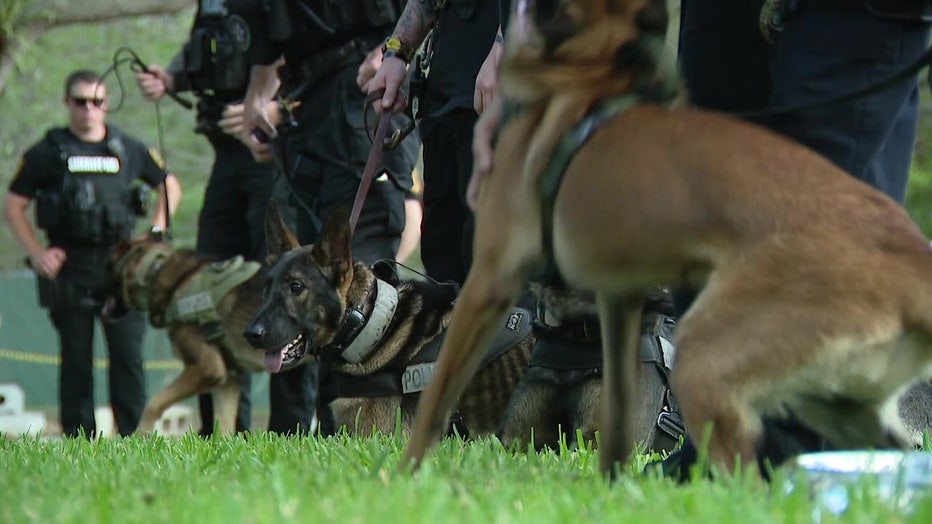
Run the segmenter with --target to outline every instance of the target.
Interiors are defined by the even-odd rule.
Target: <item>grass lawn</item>
[[[518,522],[746,523],[751,522],[931,522],[932,498],[919,499],[908,512],[885,501],[869,483],[862,482],[851,490],[849,511],[839,516],[821,509],[803,482],[793,490],[786,489],[793,474],[781,471],[769,487],[749,479],[705,481],[680,486],[653,474],[639,474],[643,465],[656,456],[638,455],[637,463],[618,481],[610,484],[598,474],[598,453],[592,450],[558,453],[509,454],[494,439],[472,442],[444,441],[416,476],[404,472],[398,467],[404,441],[390,437],[352,438],[287,438],[260,432],[247,438],[217,437],[205,441],[196,436],[112,439],[89,442],[82,440],[0,440],[0,522],[7,524],[25,522],[134,522],[157,523],[212,522],[235,523],[328,522],[428,523],[443,522],[505,523]]]

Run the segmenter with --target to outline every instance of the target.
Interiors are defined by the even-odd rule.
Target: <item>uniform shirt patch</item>
[[[249,50],[251,39],[251,34],[248,25],[243,18],[237,15],[231,15],[226,19],[225,24],[236,45],[239,50],[244,52]]]
[[[120,170],[120,162],[117,157],[109,156],[76,156],[68,156],[67,163],[68,171],[72,173],[98,173],[117,174]]]
[[[164,170],[166,166],[166,162],[162,156],[154,147],[150,147],[148,150],[149,155],[152,160],[160,169]]]

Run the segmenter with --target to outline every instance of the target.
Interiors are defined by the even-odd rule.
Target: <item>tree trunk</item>
[[[22,27],[49,27],[68,24],[98,22],[145,15],[171,14],[196,4],[195,0],[11,0],[22,4],[22,12],[15,26]]]
[[[0,96],[3,93],[6,79],[15,64],[16,53],[20,47],[20,42],[38,37],[41,33],[57,26],[110,21],[125,18],[149,15],[172,14],[195,5],[195,0],[0,0],[0,52]]]

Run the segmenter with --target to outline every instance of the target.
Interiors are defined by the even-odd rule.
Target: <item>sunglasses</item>
[[[104,104],[105,100],[101,98],[95,98],[73,97],[68,96],[71,102],[74,106],[80,107],[87,106],[88,102],[89,103],[96,107],[100,107]]]

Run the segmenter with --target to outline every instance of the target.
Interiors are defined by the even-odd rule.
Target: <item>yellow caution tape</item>
[[[10,360],[14,361],[32,363],[52,365],[60,365],[61,361],[60,356],[34,353],[0,348],[0,360]],[[181,362],[177,360],[146,360],[143,364],[145,370],[179,370],[183,367]],[[109,367],[109,360],[101,357],[94,360],[93,366],[99,368],[105,368]]]

